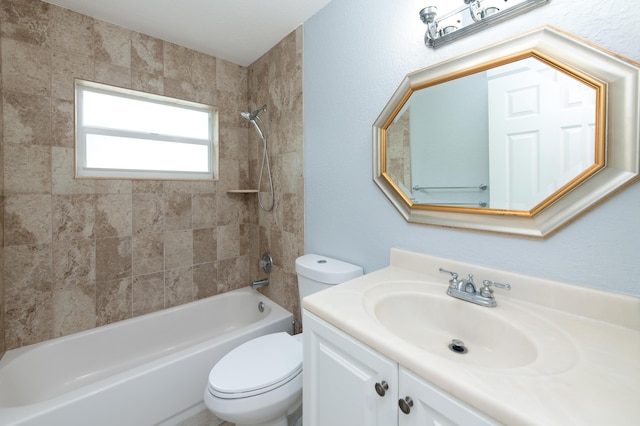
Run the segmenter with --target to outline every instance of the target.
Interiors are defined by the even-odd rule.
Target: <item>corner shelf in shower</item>
[[[258,190],[256,189],[237,189],[235,190],[229,190],[225,191],[228,193],[235,194],[245,194],[258,193]]]

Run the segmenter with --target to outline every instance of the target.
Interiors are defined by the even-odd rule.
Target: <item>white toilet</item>
[[[301,334],[293,336],[283,332],[261,336],[251,340],[235,348],[226,355],[212,368],[204,394],[204,403],[219,418],[237,425],[278,426],[301,425],[302,391],[302,365],[303,355]],[[357,277],[364,273],[361,267],[323,256],[308,254],[296,259],[300,305],[304,297],[321,290]]]

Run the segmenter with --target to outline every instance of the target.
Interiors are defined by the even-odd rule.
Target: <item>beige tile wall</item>
[[[412,188],[411,171],[410,140],[410,107],[407,107],[391,126],[387,128],[386,142],[387,146],[386,151],[388,173],[407,188]]]
[[[302,105],[300,29],[293,33],[249,69],[36,0],[0,0],[0,51],[2,79],[3,226],[4,338],[7,349],[13,348],[166,308],[246,285],[261,275],[256,268],[261,251],[271,250],[277,265],[270,290],[277,301],[291,309],[297,305],[292,260],[302,249]],[[74,180],[73,89],[74,77],[215,105],[220,111],[220,182],[103,180]],[[270,106],[269,117],[278,202],[274,213],[258,215],[255,196],[229,195],[226,190],[257,185],[255,139],[249,139],[249,129],[239,116],[239,111],[246,110],[251,89]],[[260,89],[248,83],[248,74],[261,77]],[[271,76],[270,66],[280,71]]]
[[[267,126],[267,138],[275,191],[275,209],[270,213],[258,209],[259,239],[258,252],[252,253],[258,256],[265,252],[271,252],[274,262],[274,270],[271,275],[272,284],[264,289],[265,294],[295,314],[297,331],[301,331],[295,264],[295,259],[304,253],[304,218],[303,209],[304,192],[303,177],[303,132],[302,28],[301,26],[248,68],[249,106],[256,108],[266,104],[268,111],[260,114]],[[256,132],[251,131],[249,136],[250,158],[250,181],[258,182],[263,145]],[[270,204],[265,174],[261,196],[264,205]],[[253,263],[253,268],[257,272],[258,263]],[[260,276],[259,270],[255,275]]]

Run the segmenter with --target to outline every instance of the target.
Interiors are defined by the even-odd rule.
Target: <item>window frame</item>
[[[74,87],[75,105],[75,178],[125,179],[184,180],[203,180],[218,181],[219,159],[218,137],[219,133],[218,118],[218,110],[213,106],[160,95],[153,94],[85,80],[76,79]],[[86,91],[98,93],[152,103],[204,112],[208,113],[208,140],[146,132],[83,125],[84,104],[82,95]],[[86,136],[91,134],[166,142],[184,143],[205,146],[210,150],[207,160],[208,168],[207,172],[187,171],[108,168],[87,167],[87,141]]]

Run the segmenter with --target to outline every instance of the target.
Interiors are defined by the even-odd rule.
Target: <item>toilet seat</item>
[[[261,394],[279,387],[293,379],[302,372],[303,347],[301,341],[285,332],[263,335],[247,342],[234,349],[226,355],[214,366],[209,375],[208,390],[213,396],[223,399],[231,399],[244,398]]]

